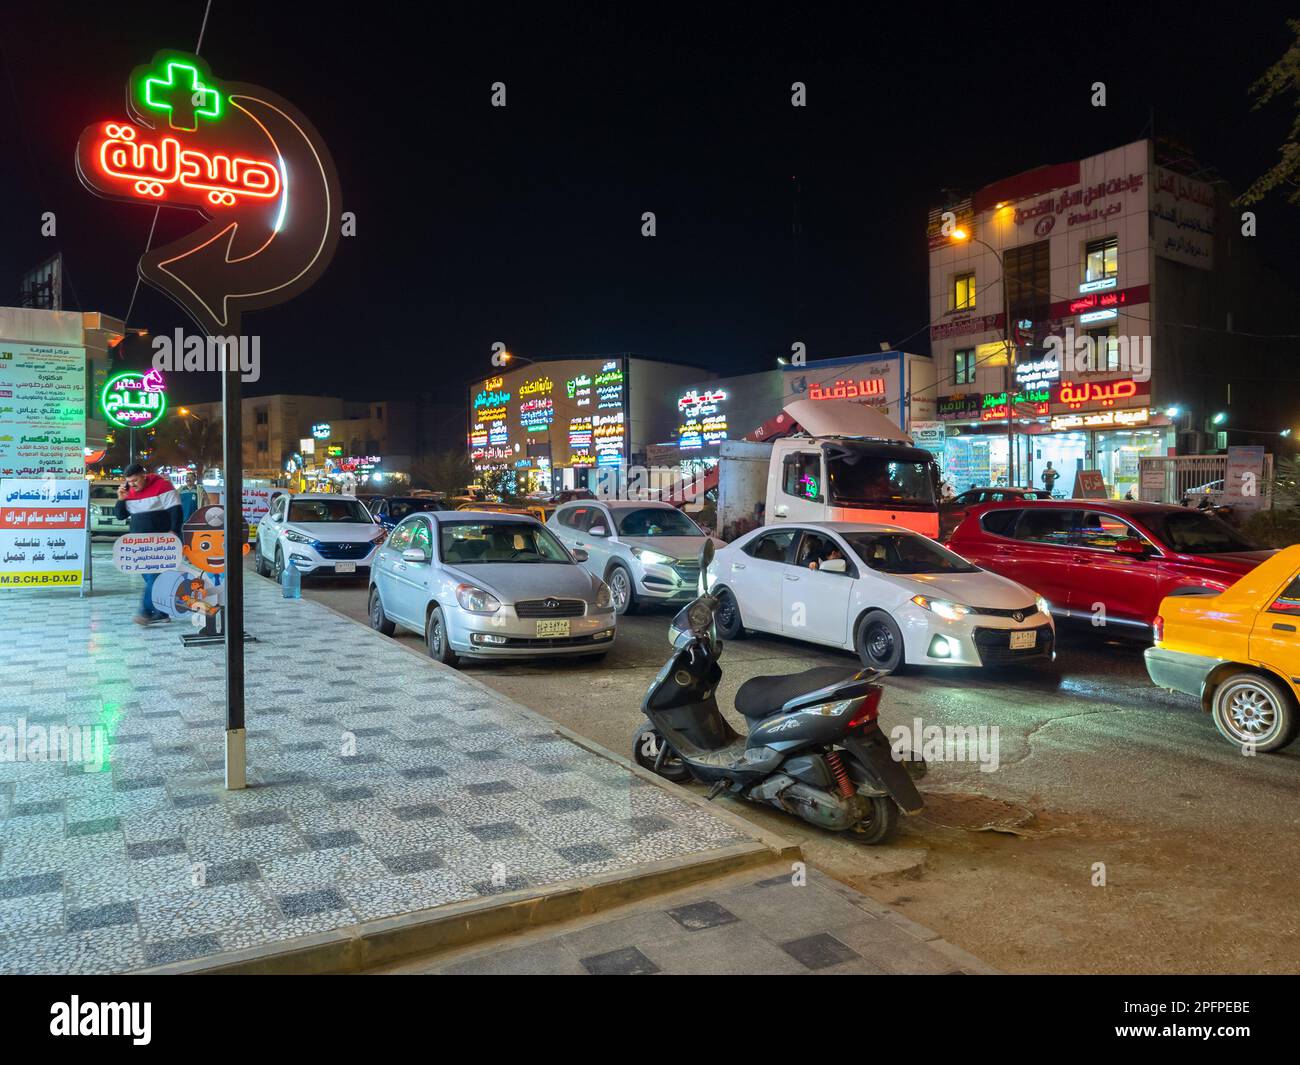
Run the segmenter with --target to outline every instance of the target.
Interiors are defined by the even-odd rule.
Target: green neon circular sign
[[[130,429],[149,428],[160,421],[166,411],[166,392],[161,373],[155,368],[145,373],[130,371],[117,374],[107,381],[100,395],[100,408],[107,422],[116,427]]]

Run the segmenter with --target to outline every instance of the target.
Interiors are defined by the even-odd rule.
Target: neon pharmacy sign
[[[164,415],[166,408],[166,393],[161,373],[153,368],[148,373],[126,372],[116,375],[107,381],[101,393],[100,406],[106,420],[111,424],[120,428],[137,429],[147,428],[157,423]]]

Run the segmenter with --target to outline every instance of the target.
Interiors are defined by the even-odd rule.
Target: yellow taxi
[[[1149,677],[1157,686],[1200,698],[1202,709],[1210,713],[1219,732],[1231,742],[1261,753],[1282,749],[1300,733],[1300,545],[1293,545],[1275,554],[1220,593],[1172,595],[1163,599],[1154,625],[1155,643],[1144,654]]]

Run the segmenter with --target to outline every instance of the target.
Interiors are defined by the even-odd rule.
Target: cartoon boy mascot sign
[[[220,637],[225,629],[222,623],[223,590],[222,583],[225,565],[224,507],[212,505],[196,510],[182,526],[182,565],[180,569],[160,576],[154,585],[153,596],[155,608],[177,618],[189,617],[202,637]],[[247,554],[250,550],[246,534],[242,553]]]

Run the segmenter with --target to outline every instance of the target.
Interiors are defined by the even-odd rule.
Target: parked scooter
[[[634,736],[634,757],[639,764],[677,783],[693,779],[711,785],[710,799],[724,791],[789,812],[823,829],[854,832],[864,843],[877,844],[893,835],[900,808],[912,815],[924,806],[911,777],[924,774],[924,761],[897,762],[876,720],[882,689],[876,682],[883,674],[870,668],[854,672],[837,667],[817,667],[795,675],[750,678],[737,691],[736,709],[750,723],[747,735],[737,734],[717,708],[716,691],[722,675],[718,660],[722,647],[715,629],[716,598],[705,594],[706,575],[715,551],[707,542],[700,558],[700,596],[678,612],[669,631],[674,650],[648,691],[641,708],[649,720]]]

